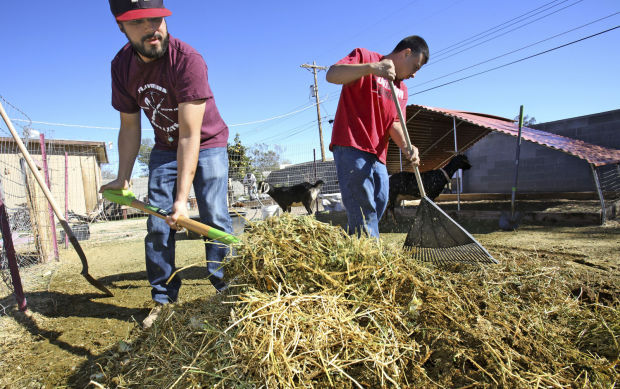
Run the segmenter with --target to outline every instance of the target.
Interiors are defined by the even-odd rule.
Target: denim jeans
[[[232,225],[227,206],[228,162],[227,148],[223,147],[200,150],[199,157],[193,184],[201,221],[205,224],[226,232],[232,233]],[[162,219],[150,215],[147,222],[147,235],[145,239],[146,265],[148,278],[152,288],[152,297],[155,302],[164,303],[176,301],[181,283],[180,277],[177,275],[166,285],[167,280],[175,270],[175,230],[171,229]],[[170,212],[175,198],[177,187],[177,152],[173,151],[153,149],[150,156],[149,165],[148,203]],[[208,274],[208,278],[216,289],[220,290],[226,287],[223,277],[222,263],[229,251],[229,247],[214,241],[207,241],[205,245]]]
[[[379,221],[386,209],[389,189],[389,178],[386,166],[374,155],[351,147],[333,146],[333,152],[343,204],[346,210],[348,221],[347,229],[349,234],[355,234],[359,235],[363,232],[373,237],[379,238]]]

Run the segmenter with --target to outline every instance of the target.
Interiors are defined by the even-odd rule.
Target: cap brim
[[[146,18],[165,17],[172,15],[171,11],[165,8],[151,8],[147,9],[141,9],[131,10],[117,16],[116,17],[116,21],[127,21]]]

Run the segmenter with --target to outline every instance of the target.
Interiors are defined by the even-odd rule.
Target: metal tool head
[[[477,241],[474,237],[461,226],[450,218],[446,213],[428,198],[424,196],[417,208],[415,220],[408,233],[403,247],[417,260],[433,262],[437,264],[451,262],[478,263],[487,263],[494,264],[498,263]]]

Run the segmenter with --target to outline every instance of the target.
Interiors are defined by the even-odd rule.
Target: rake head
[[[468,263],[485,263],[494,264],[498,263],[476,240],[473,236],[451,218],[440,208],[425,196],[418,206],[414,223],[408,233],[404,245],[405,250],[411,253],[412,257],[417,260],[431,262],[438,264],[451,262]]]

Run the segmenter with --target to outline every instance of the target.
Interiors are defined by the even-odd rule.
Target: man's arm
[[[119,163],[117,178],[109,183],[100,187],[100,193],[107,189],[128,189],[132,171],[140,147],[141,139],[141,112],[131,113],[126,113],[120,112],[120,129],[118,137]]]
[[[415,165],[419,165],[419,155],[417,147],[412,144],[412,151],[410,154],[407,144],[401,123],[396,120],[392,125],[389,130],[389,134],[392,139],[400,149],[403,153],[403,157],[411,163]]]
[[[187,203],[191,187],[196,170],[200,148],[201,130],[206,104],[205,100],[196,100],[179,104],[178,118],[179,126],[179,138],[177,152],[177,191],[171,214],[166,221],[171,227],[175,227],[176,222],[180,214],[188,218]]]
[[[326,75],[326,80],[331,83],[344,85],[371,74],[391,80],[395,80],[395,68],[391,59],[384,59],[379,62],[359,64],[335,64],[330,67]]]

